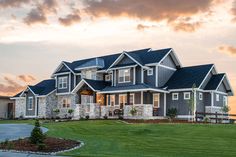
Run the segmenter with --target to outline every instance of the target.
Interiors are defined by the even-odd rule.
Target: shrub
[[[108,119],[108,116],[106,115],[103,116],[104,119]]]
[[[177,113],[177,109],[175,108],[170,108],[169,110],[168,108],[167,115],[170,119],[171,121],[176,117]]]
[[[46,145],[43,143],[38,143],[37,145],[37,149],[40,151],[46,148]]]
[[[85,118],[81,116],[80,115],[80,120],[85,120]]]
[[[69,109],[68,112],[70,116],[69,118],[72,118],[72,113],[75,111],[73,109]]]
[[[123,115],[119,115],[118,119],[121,120],[123,120],[123,118],[124,120]]]
[[[87,120],[90,118],[89,115],[86,115],[85,118]]]
[[[31,133],[30,139],[31,143],[36,144],[43,143],[43,142],[45,138],[45,136],[42,131],[40,127],[40,124],[38,119],[36,119],[35,124],[35,126]]]
[[[132,107],[131,111],[130,109],[130,114],[133,116],[135,116],[137,112],[137,109],[134,107]]]
[[[204,117],[203,120],[204,123],[207,123],[211,120],[207,117]]]

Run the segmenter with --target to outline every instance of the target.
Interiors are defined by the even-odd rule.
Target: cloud
[[[233,8],[232,6],[231,12],[234,17],[232,21],[235,22],[236,22],[236,0],[233,2]]]
[[[178,32],[178,31],[189,32],[193,32],[197,30],[197,29],[201,27],[202,23],[200,22],[188,23],[190,22],[178,22],[180,23],[172,24],[173,29]]]
[[[16,7],[20,7],[21,5],[29,3],[31,0],[0,0],[0,8]]]
[[[81,18],[79,14],[80,13],[78,9],[74,9],[73,13],[67,15],[67,16],[63,18],[59,18],[58,20],[62,25],[67,26],[73,25],[73,24],[81,21]]]
[[[103,0],[95,1],[89,0],[84,2],[86,6],[85,11],[89,14],[94,17],[110,16],[111,17],[119,17],[124,16],[132,18],[137,18],[143,20],[148,20],[157,22],[165,20],[169,24],[176,22],[179,18],[186,17],[190,17],[202,13],[210,12],[210,9],[213,4],[215,4],[214,0],[182,0],[181,3],[177,0],[164,0],[166,1],[160,0],[121,0]],[[185,30],[189,31],[194,30],[200,25],[197,23],[193,24],[187,23],[181,23],[177,26],[177,30]]]
[[[236,55],[236,47],[229,45],[221,45],[223,46],[219,46],[218,49],[220,52],[232,55]]]
[[[31,82],[36,80],[35,77],[34,77],[31,75],[19,75],[18,78],[22,81],[27,82]]]
[[[136,28],[138,29],[136,30],[145,31],[143,30],[148,29],[156,27],[155,25],[151,25],[151,26],[148,25],[138,24]]]
[[[39,3],[35,6],[37,7],[32,9],[31,10],[24,19],[24,22],[28,25],[36,24],[40,23],[45,24],[47,23],[47,15],[53,13],[57,13],[57,8],[58,4],[57,4],[56,0],[44,0],[43,3]]]
[[[16,94],[21,91],[27,87],[27,84],[29,84],[35,81],[36,80],[35,77],[34,77],[30,75],[19,75],[14,77],[12,76],[3,76],[3,81],[4,79],[5,83],[0,83],[0,95],[8,96],[12,96]]]

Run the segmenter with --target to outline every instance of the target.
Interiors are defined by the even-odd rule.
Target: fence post
[[[198,117],[197,113],[198,114],[196,110],[195,113],[195,121],[198,122],[198,118],[196,117]]]
[[[218,122],[218,115],[216,111],[215,113],[216,125]]]

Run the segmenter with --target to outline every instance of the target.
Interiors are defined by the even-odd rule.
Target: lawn
[[[98,120],[94,121],[77,121],[71,122],[49,123],[44,124],[45,127],[49,128],[48,136],[67,138],[68,139],[81,140],[86,144],[80,149],[63,154],[64,155],[74,156],[91,157],[95,156],[104,157],[137,157],[141,156],[150,157],[205,157],[236,157],[236,125],[219,125],[197,124],[126,124],[120,121],[112,120]]]

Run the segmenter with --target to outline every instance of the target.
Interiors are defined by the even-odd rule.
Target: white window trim
[[[58,80],[58,89],[67,89],[68,85],[68,76],[63,76],[65,77],[59,77]],[[62,85],[60,88],[60,79],[62,82],[61,83]],[[63,81],[63,79],[67,79],[66,80],[64,83]],[[66,86],[62,86],[65,85],[63,84],[66,83]]]
[[[147,70],[147,74],[148,76],[152,76],[153,74],[153,68],[151,68]]]
[[[131,74],[131,69],[129,68],[125,68],[127,69],[119,69],[118,72],[118,83],[127,83],[131,82],[131,76],[130,72]],[[120,81],[120,71],[124,71],[126,70],[129,70],[129,80],[127,81],[125,80],[125,71],[124,73],[124,75],[122,76],[124,79],[123,81]]]
[[[172,100],[178,100],[179,98],[179,93],[172,93]],[[178,98],[175,98],[175,94],[177,97]]]
[[[191,96],[191,93],[189,92],[184,92],[184,100],[190,100]]]
[[[219,102],[220,100],[220,95],[218,94],[216,94],[216,101]]]
[[[203,93],[199,93],[199,100],[203,100]]]
[[[153,93],[153,107],[156,108],[160,108],[160,94],[159,93],[155,93],[154,95]],[[158,100],[159,98],[158,103],[158,107],[155,107],[154,104],[154,96],[157,95],[158,95]]]
[[[27,110],[33,110],[33,97],[28,97],[27,108]],[[30,98],[32,101],[31,108],[29,108],[29,102]]]
[[[228,106],[228,97],[227,96],[223,96],[223,105]]]

